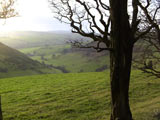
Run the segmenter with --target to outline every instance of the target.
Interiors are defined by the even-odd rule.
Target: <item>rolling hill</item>
[[[41,47],[49,45],[61,45],[67,43],[65,42],[69,40],[80,39],[87,39],[85,38],[80,36],[80,35],[62,31],[56,32],[58,31],[44,32],[28,31],[19,31],[15,32],[8,32],[0,33],[0,41],[8,46],[16,49],[29,48],[37,47]]]
[[[7,77],[23,75],[40,74],[45,73],[49,73],[50,70],[50,73],[57,73],[60,71],[58,70],[53,70],[53,68],[50,69],[48,68],[44,65],[37,61],[31,59],[24,54],[20,52],[19,51],[9,47],[1,43],[0,44],[0,75],[1,79],[3,77]]]
[[[23,32],[10,32],[5,34],[1,34],[0,41],[7,45],[12,47],[15,48],[21,52],[22,52],[32,59],[41,62],[42,64],[46,64],[62,71],[63,72],[70,72],[74,73],[83,72],[89,72],[102,71],[108,68],[109,66],[109,60],[108,53],[105,52],[99,53],[92,49],[82,49],[72,48],[70,44],[66,43],[69,40],[79,40],[84,39],[88,41],[90,40],[88,39],[80,36],[80,35],[62,31],[56,32],[41,32],[25,31]]]
[[[8,37],[2,35],[0,41],[17,49],[16,50],[0,43],[0,93],[2,97],[2,107],[4,120],[108,120],[110,116],[110,90],[109,71],[107,69],[109,65],[108,53],[104,52],[98,53],[91,49],[81,49],[73,48],[64,42],[70,39],[79,39],[79,36],[73,36],[69,33],[43,32],[31,32],[17,32],[8,34]],[[130,90],[129,92],[131,108],[134,120],[160,120],[160,87],[160,83],[159,79],[149,76],[136,69],[132,70]],[[61,73],[63,72],[68,74],[55,74],[35,75],[33,74],[54,73]],[[11,78],[2,78],[4,77],[13,77]],[[22,77],[14,77],[16,76],[24,76]],[[33,76],[26,76],[31,75]]]
[[[94,73],[79,73],[59,74],[39,75],[34,76],[18,77],[12,78],[0,79],[0,93],[2,96],[2,105],[4,120],[108,120],[110,115],[110,92],[109,71]],[[160,118],[160,84],[160,80],[154,77],[148,77],[148,75],[136,70],[132,71],[130,91],[130,102],[134,120],[159,120]]]

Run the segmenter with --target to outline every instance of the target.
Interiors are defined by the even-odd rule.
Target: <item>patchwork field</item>
[[[34,60],[36,60],[42,63],[49,64],[47,65],[52,65],[58,67],[58,66],[63,67],[66,71],[74,73],[83,72],[91,72],[102,71],[109,68],[109,57],[106,53],[106,52],[101,53],[97,53],[97,52],[91,49],[90,50],[84,49],[86,50],[79,50],[81,49],[76,50],[76,48],[72,49],[70,45],[63,44],[65,45],[58,45],[50,46],[38,47],[30,48],[18,49],[22,52],[27,55]]]

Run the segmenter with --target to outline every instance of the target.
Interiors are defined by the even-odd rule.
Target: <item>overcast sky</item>
[[[57,30],[70,31],[70,27],[65,24],[63,24],[53,18],[53,14],[48,6],[49,6],[47,0],[17,0],[17,6],[16,8],[19,13],[20,17],[12,18],[6,20],[6,22],[5,22],[2,20],[0,20],[0,31],[21,31],[55,31]]]

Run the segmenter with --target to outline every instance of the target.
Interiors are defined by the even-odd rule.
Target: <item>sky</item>
[[[61,23],[57,20],[53,18],[54,14],[52,13],[50,7],[49,9],[49,5],[48,0],[16,0],[16,9],[19,14],[19,17],[16,17],[8,19],[4,21],[5,20],[0,19],[0,32],[5,31],[69,31],[72,29],[69,27],[70,26],[63,23]]]
[[[70,27],[67,25],[63,23],[61,23],[57,20],[53,18],[53,12],[52,14],[50,7],[49,9],[49,4],[47,0],[17,0],[16,5],[16,9],[20,16],[12,18],[5,20],[1,20],[0,18],[0,31],[62,31],[70,31]]]

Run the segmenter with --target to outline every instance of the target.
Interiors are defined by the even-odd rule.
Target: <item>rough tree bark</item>
[[[0,97],[0,120],[3,120],[2,112],[1,103],[1,95]]]
[[[111,66],[110,70],[111,84],[111,98],[112,96],[111,103],[112,110],[111,113],[111,120],[132,120],[132,116],[129,105],[129,96],[128,96],[130,77],[131,67],[132,57],[133,43],[133,39],[131,34],[131,30],[129,22],[129,18],[127,12],[127,0],[110,0],[111,10],[111,17],[112,25],[111,30],[112,30],[111,34],[112,42],[112,48],[115,50],[112,52],[110,52],[110,60]]]

